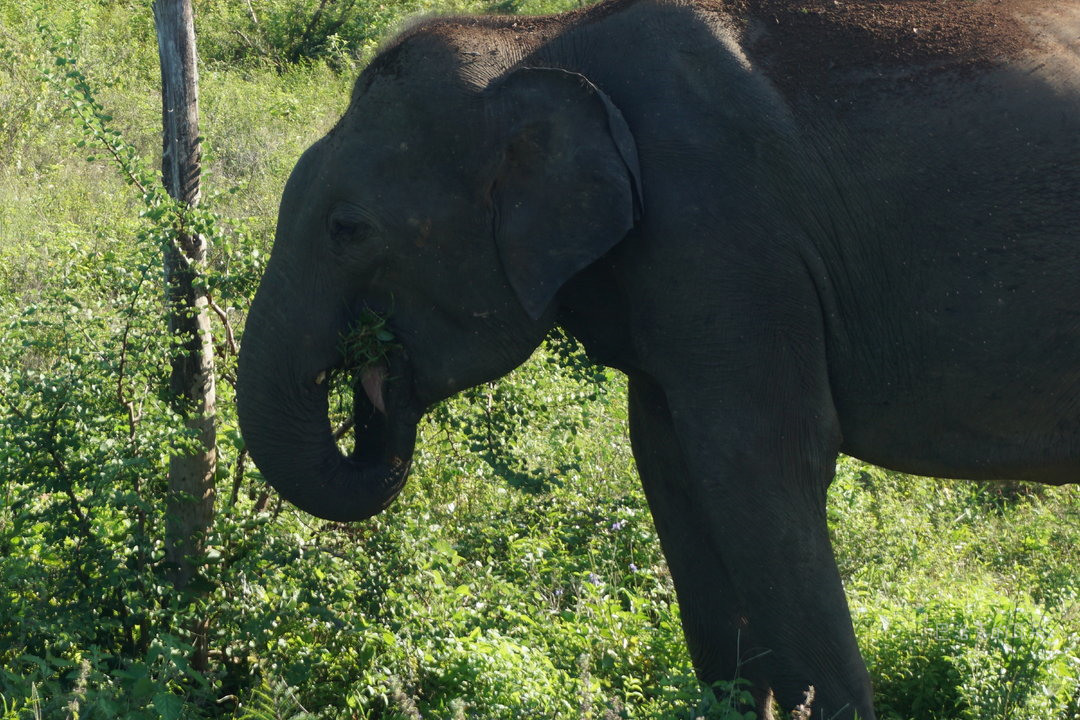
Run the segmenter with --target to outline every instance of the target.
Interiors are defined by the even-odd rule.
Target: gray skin
[[[430,405],[472,385],[499,377],[525,360],[552,326],[559,323],[584,343],[592,357],[629,375],[631,436],[642,482],[676,586],[686,636],[698,675],[707,683],[741,674],[753,683],[761,717],[771,717],[770,698],[788,712],[815,686],[814,717],[874,719],[870,681],[857,647],[826,527],[825,497],[839,451],[900,471],[946,477],[1073,482],[1080,471],[1080,8],[1076,0],[1011,0],[995,6],[1014,33],[1010,44],[951,52],[873,54],[875,40],[822,62],[796,62],[769,39],[783,25],[768,16],[672,0],[620,0],[575,13],[544,18],[432,19],[408,29],[362,73],[343,120],[301,158],[284,192],[273,253],[247,322],[237,384],[240,422],[252,456],[269,482],[298,507],[331,520],[357,520],[383,510],[405,482],[418,420]],[[365,306],[388,314],[400,347],[356,395],[357,451],[342,457],[331,438],[324,373],[342,366],[338,338]],[[811,48],[820,26],[806,25]]]

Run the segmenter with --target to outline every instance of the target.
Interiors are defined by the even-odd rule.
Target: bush
[[[975,592],[953,597],[938,597],[926,604],[912,603],[878,608],[874,626],[861,628],[864,650],[876,681],[879,711],[884,718],[920,718],[928,720],[996,718],[1053,718],[1073,720],[1080,667],[1080,639],[1068,626],[1029,603],[1018,605],[1010,598]]]

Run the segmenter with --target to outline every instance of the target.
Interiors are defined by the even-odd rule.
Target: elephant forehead
[[[367,201],[400,199],[416,206],[439,199],[444,202],[469,195],[468,188],[475,186],[479,165],[475,158],[477,141],[463,128],[436,128],[426,116],[434,113],[417,113],[426,117],[413,119],[406,115],[387,115],[378,106],[367,108],[366,121],[337,129],[323,142],[317,157],[304,160],[316,166],[303,173],[314,182],[305,185],[305,191],[363,204]]]
[[[365,97],[355,101],[350,108],[336,147],[327,157],[376,174],[391,177],[424,174],[456,173],[460,170],[474,168],[479,160],[476,154],[483,148],[484,132],[482,113],[477,112],[468,99],[461,96],[443,97],[418,93],[409,88],[396,93],[386,92],[387,97]]]

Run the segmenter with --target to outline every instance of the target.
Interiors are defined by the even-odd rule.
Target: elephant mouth
[[[385,416],[387,412],[384,389],[390,372],[385,363],[379,363],[351,373],[341,366],[332,367],[321,371],[315,377],[314,384],[321,388],[325,387],[331,406],[340,407],[344,404],[343,398],[347,396],[351,399],[351,407],[345,417],[341,419],[342,411],[335,413],[331,410],[331,421],[335,420],[335,414],[340,422],[334,431],[334,438],[338,439],[355,426],[355,417],[368,413],[372,407]]]
[[[355,461],[368,462],[380,459],[398,464],[409,463],[412,442],[402,443],[404,437],[413,437],[422,412],[415,398],[411,368],[403,352],[397,351],[376,363],[357,368],[351,368],[343,364],[321,371],[316,378],[316,385],[324,386],[330,398],[331,417],[334,439],[340,442],[351,430],[353,435],[353,448],[345,454]]]

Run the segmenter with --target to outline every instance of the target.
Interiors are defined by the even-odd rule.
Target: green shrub
[[[912,603],[878,608],[873,627],[861,627],[861,640],[875,679],[879,711],[884,718],[940,720],[999,718],[1072,720],[1080,675],[1080,639],[1069,627],[1031,604],[1016,605],[1013,600],[974,589],[968,593],[938,596],[924,604]]]

